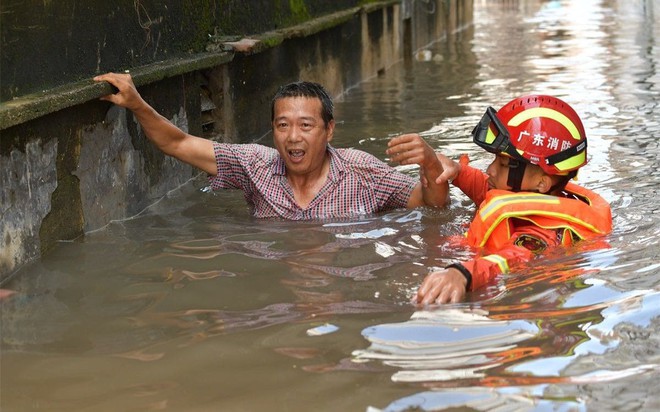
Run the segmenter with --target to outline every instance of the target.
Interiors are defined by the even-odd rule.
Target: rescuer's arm
[[[488,182],[488,175],[480,170],[469,166],[469,159],[467,154],[461,155],[458,163],[454,162],[456,165],[456,172],[452,174],[452,184],[461,190],[465,194],[478,206],[479,206],[484,199],[489,189]]]
[[[417,292],[414,302],[421,304],[432,304],[455,303],[463,300],[467,291],[478,289],[491,281],[499,274],[508,272],[508,265],[521,261],[526,261],[532,258],[532,253],[527,249],[520,247],[513,247],[491,255],[480,257],[467,261],[453,264],[444,269],[432,272],[426,276]]]
[[[163,152],[202,170],[211,175],[217,175],[217,169],[212,141],[185,133],[151,107],[139,94],[129,74],[108,73],[94,77],[94,81],[107,81],[118,89],[116,93],[101,97],[101,100],[105,100],[128,109],[133,113],[140,124],[146,136]]]
[[[492,282],[498,274],[509,273],[511,266],[528,262],[549,247],[559,246],[560,242],[554,230],[549,230],[530,225],[519,229],[512,235],[510,241],[497,252],[477,257],[471,260],[452,264],[445,269],[433,272],[427,275],[414,298],[415,303],[425,304],[459,302],[464,298],[467,291],[478,289]]]

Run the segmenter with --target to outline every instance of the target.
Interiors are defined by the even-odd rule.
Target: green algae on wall
[[[2,0],[2,10],[7,12],[0,13],[0,47],[3,57],[0,62],[0,103],[83,80],[108,71],[120,71],[205,51],[211,36],[246,36],[284,28],[324,15],[358,6],[363,2],[356,0],[164,0],[136,0],[132,2],[112,2],[93,0],[82,2],[27,2],[23,0]],[[39,51],[37,58],[26,50]]]
[[[214,7],[215,0],[198,0],[194,2],[191,0],[185,0],[181,2],[182,11],[180,23],[181,27],[191,26],[195,28],[190,39],[186,41],[181,38],[181,44],[175,41],[174,46],[175,48],[186,51],[201,52],[205,50],[209,36],[215,32],[216,22],[216,11]]]
[[[289,5],[291,13],[291,18],[287,25],[294,25],[305,21],[310,19],[310,14],[304,1],[305,0],[289,0]]]

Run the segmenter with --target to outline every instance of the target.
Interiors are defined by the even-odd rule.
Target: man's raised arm
[[[135,116],[149,140],[160,150],[165,153],[202,170],[211,175],[217,175],[217,169],[212,141],[185,133],[151,107],[139,94],[129,74],[108,73],[94,77],[95,81],[107,81],[118,89],[116,93],[101,97],[101,100],[105,100],[130,110]]]
[[[444,170],[440,161],[434,150],[426,142],[419,134],[413,133],[411,134],[405,134],[394,138],[389,141],[386,153],[391,156],[392,161],[397,162],[402,165],[415,164],[420,165],[420,183],[417,184],[412,193],[408,203],[409,208],[424,206],[443,207],[449,202],[449,187],[447,181],[438,179],[442,174]]]

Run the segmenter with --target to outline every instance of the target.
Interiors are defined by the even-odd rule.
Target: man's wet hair
[[[318,98],[322,104],[322,109],[321,113],[324,124],[327,127],[330,121],[334,119],[334,105],[329,95],[322,85],[314,82],[304,81],[297,81],[280,87],[273,98],[271,105],[271,121],[273,121],[275,113],[274,109],[276,101],[283,98],[299,97],[314,98]]]

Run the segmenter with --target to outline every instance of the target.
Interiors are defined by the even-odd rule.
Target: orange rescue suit
[[[474,290],[488,283],[500,273],[507,273],[513,264],[529,261],[537,254],[549,247],[561,245],[568,246],[579,240],[592,238],[609,234],[612,228],[611,210],[609,204],[600,196],[594,192],[572,183],[568,183],[565,189],[566,197],[561,197],[530,192],[513,192],[493,189],[489,190],[487,182],[488,176],[483,172],[467,165],[467,157],[463,156],[461,160],[462,170],[452,183],[475,202],[479,207],[466,235],[469,245],[477,248],[480,254],[472,260],[452,265],[463,272],[468,271],[471,276],[469,289]]]

